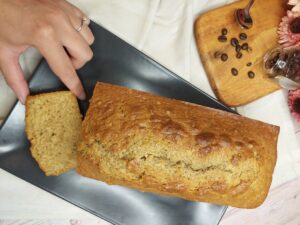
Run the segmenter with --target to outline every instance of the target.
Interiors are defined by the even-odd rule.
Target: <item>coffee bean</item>
[[[225,53],[224,52],[221,56],[221,60],[224,61],[224,62],[228,60],[228,55]]]
[[[289,58],[289,54],[284,54],[281,60],[285,62],[287,62],[288,58]]]
[[[298,17],[294,19],[293,19],[291,23],[290,24],[290,28],[291,32],[295,34],[299,34],[300,32],[300,18]]]
[[[287,68],[286,74],[287,72],[290,78],[291,77],[293,79],[297,76],[299,72],[300,66],[298,63],[290,62],[290,65],[285,67]]]
[[[252,63],[250,62],[246,64],[248,67],[252,66]]]
[[[253,79],[255,77],[255,73],[253,71],[249,71],[248,73],[248,77],[251,79]]]
[[[291,73],[295,73],[292,71],[293,69],[294,68],[290,69],[287,67],[283,67],[285,68],[281,68],[282,72],[282,74],[287,74],[291,72]]]
[[[294,55],[296,56],[294,57],[300,58],[300,50],[295,50]]]
[[[280,53],[278,53],[273,57],[275,58],[269,60],[272,60],[273,66],[276,64],[280,57]]]
[[[299,65],[300,63],[300,59],[299,58],[295,58],[294,61],[294,63]]]
[[[278,75],[279,74],[284,74],[283,70],[275,64],[272,69],[273,69],[274,74]]]
[[[293,63],[292,65],[293,69],[294,67],[297,72],[298,72],[300,68],[300,65],[297,63]]]
[[[231,40],[231,44],[234,48],[235,47],[240,44],[239,43],[239,42],[237,38],[232,38]]]
[[[298,58],[298,52],[297,54],[298,50],[294,50],[296,51],[292,53],[290,53],[290,57],[294,58]]]
[[[222,52],[218,51],[217,50],[214,54],[215,59],[216,58],[220,58],[222,54]]]
[[[300,56],[300,51],[298,50],[294,50],[296,51],[292,53],[292,58],[299,58]]]
[[[241,52],[237,52],[236,57],[237,58],[239,59],[242,58],[243,54]]]
[[[299,64],[300,62],[300,58],[296,58],[294,59],[294,63],[295,63]]]
[[[240,33],[239,37],[241,41],[242,40],[246,40],[247,38],[247,34],[245,33]]]
[[[235,48],[236,52],[240,52],[241,50],[241,46],[239,45],[238,44]]]
[[[276,54],[272,56],[274,57],[268,59],[265,63],[266,70],[267,69],[271,69],[273,70],[273,74],[276,75],[283,73],[285,73],[283,69],[279,67],[277,63],[279,59],[281,60],[280,57],[281,59],[280,53],[276,53]]]
[[[223,35],[222,35],[218,37],[218,41],[221,42],[226,42],[227,41],[227,37]]]
[[[226,28],[223,28],[221,32],[223,36],[224,35],[227,35],[228,31]]]
[[[290,68],[287,73],[287,71],[286,70],[287,76],[288,78],[293,79],[294,79],[295,75],[297,74],[298,70],[295,69],[297,68]]]
[[[290,58],[295,61],[296,60],[300,60],[300,56],[299,58],[295,53],[293,54],[292,55]]]
[[[248,47],[248,43],[243,43],[241,47],[243,50],[247,50],[249,46]]]
[[[268,59],[265,64],[266,68],[266,69],[270,69],[275,65],[272,59]]]
[[[279,58],[273,58],[275,59],[271,60],[273,65],[274,66],[277,62]]]
[[[235,68],[233,68],[232,67],[231,72],[233,76],[237,76],[238,74],[238,70]]]

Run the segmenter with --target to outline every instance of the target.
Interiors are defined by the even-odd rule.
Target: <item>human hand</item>
[[[16,94],[21,102],[24,103],[29,92],[28,86],[19,63],[19,57],[25,50],[31,46],[36,47],[45,58],[53,71],[70,90],[80,99],[85,99],[85,94],[82,85],[77,75],[75,70],[80,68],[94,56],[90,47],[94,40],[94,36],[86,23],[88,19],[85,16],[79,9],[64,0],[0,0],[0,68],[7,83]]]

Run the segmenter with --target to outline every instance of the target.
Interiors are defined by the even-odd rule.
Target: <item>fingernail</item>
[[[24,90],[23,92],[18,93],[18,98],[20,102],[24,105],[26,103],[26,99],[29,94],[29,91],[28,90]]]
[[[77,97],[81,100],[85,100],[86,99],[86,95],[85,92],[83,92]]]
[[[21,95],[19,96],[18,97],[19,101],[24,105],[26,101],[26,97],[25,97]]]

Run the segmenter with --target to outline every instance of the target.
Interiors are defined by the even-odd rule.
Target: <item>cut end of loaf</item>
[[[70,91],[61,91],[59,92],[47,93],[34,96],[29,96],[26,101],[26,132],[31,145],[31,153],[33,157],[37,162],[39,166],[47,176],[56,176],[66,172],[76,167],[76,151],[79,138],[82,120],[77,100],[75,96]]]

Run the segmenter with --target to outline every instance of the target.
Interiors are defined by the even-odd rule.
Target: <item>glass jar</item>
[[[264,68],[269,78],[276,79],[280,86],[286,89],[291,90],[300,89],[300,49],[295,47],[290,47],[288,48],[277,48],[273,49],[267,53],[264,57]]]

